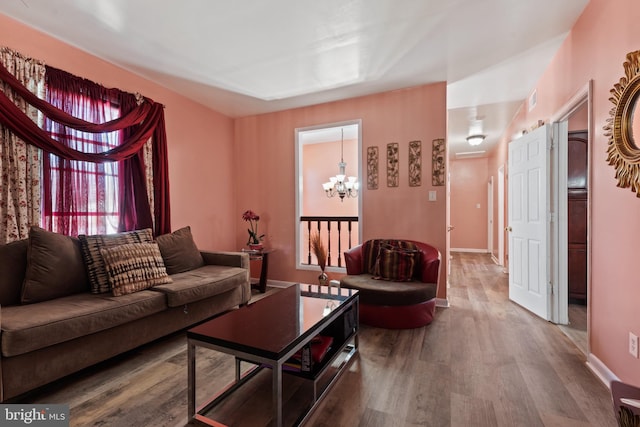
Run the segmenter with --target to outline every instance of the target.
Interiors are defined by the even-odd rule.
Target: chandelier
[[[343,157],[344,131],[342,128],[341,147],[341,160],[338,164],[339,168],[339,173],[335,176],[330,177],[328,182],[322,184],[326,194],[329,198],[336,196],[336,195],[340,197],[341,203],[345,197],[357,197],[358,193],[359,185],[357,181],[357,177],[351,176],[347,177],[345,172],[346,166]]]

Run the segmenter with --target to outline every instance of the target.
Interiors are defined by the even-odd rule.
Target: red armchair
[[[359,290],[360,300],[360,323],[390,329],[416,328],[429,324],[434,318],[441,257],[437,249],[425,243],[411,240],[372,239],[344,253],[347,273],[341,280],[341,286]],[[385,268],[384,261],[388,261],[385,269],[395,272],[398,277],[386,277],[390,274],[379,271]],[[394,247],[400,252],[391,254]],[[397,264],[389,266],[389,262]],[[402,275],[403,270],[406,274]]]

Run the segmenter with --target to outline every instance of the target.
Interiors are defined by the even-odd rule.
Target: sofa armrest
[[[364,273],[363,260],[362,245],[358,245],[344,252],[345,263],[346,269],[348,275],[356,275]]]
[[[201,251],[201,252],[205,265],[220,265],[244,268],[249,269],[250,264],[249,255],[248,253],[238,252],[217,252]]]

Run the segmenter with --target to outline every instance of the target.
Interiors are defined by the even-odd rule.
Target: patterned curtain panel
[[[30,225],[40,225],[41,211],[40,179],[41,169],[41,150],[34,146],[26,143],[0,123],[0,244],[27,238]],[[44,98],[44,86],[45,66],[43,62],[24,57],[16,52],[4,47],[0,47],[0,63],[26,87],[40,98]],[[0,90],[12,100],[32,120],[37,123],[42,123],[42,118],[37,109],[24,102],[21,97],[17,96],[10,87],[0,80]]]

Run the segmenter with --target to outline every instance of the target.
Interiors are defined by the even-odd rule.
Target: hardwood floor
[[[386,330],[361,326],[360,354],[308,421],[312,426],[615,426],[608,389],[586,368],[584,355],[558,327],[536,317],[508,300],[508,278],[486,255],[454,253],[449,293],[451,308],[439,308],[434,322],[427,327],[410,330]],[[29,403],[67,403],[71,407],[71,426],[184,426],[186,422],[186,340],[181,332],[53,384],[25,398]],[[211,378],[210,382],[200,381],[198,396],[211,394],[233,378],[233,360],[209,350],[199,349],[197,371]],[[257,420],[258,414],[268,413],[270,402],[269,394],[257,388],[238,396],[242,410],[232,414],[233,425],[268,426],[268,420]],[[291,387],[287,394],[293,401],[302,395]]]

